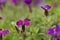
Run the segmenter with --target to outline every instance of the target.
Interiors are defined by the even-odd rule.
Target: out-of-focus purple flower
[[[4,18],[0,17],[0,21],[1,20]]]
[[[52,40],[60,40],[60,37],[56,37]]]
[[[5,30],[4,29],[3,34],[9,34],[9,30]]]
[[[4,3],[8,1],[6,0],[0,0],[0,3]]]
[[[30,19],[26,18],[23,20],[18,20],[16,23],[17,26],[24,25],[29,26],[30,24]]]
[[[22,0],[28,5],[30,5],[32,2],[32,0]]]
[[[36,0],[36,3],[34,4],[39,5],[42,3],[42,0]]]
[[[60,34],[60,26],[59,28],[57,27],[55,31],[56,31],[56,34]]]
[[[18,20],[16,23],[17,26],[23,25],[23,20]]]
[[[17,4],[18,2],[18,0],[12,0],[12,3]]]
[[[51,8],[51,6],[47,5],[43,6],[40,7],[43,8],[45,10],[50,10]]]
[[[29,20],[30,22],[30,19],[26,18],[24,20],[24,24],[27,26],[31,25],[30,24]]]
[[[53,1],[52,3],[54,7],[57,7],[58,5],[56,1]]]
[[[32,0],[23,0],[24,3],[28,5],[30,13],[32,13],[32,7],[31,6]]]
[[[23,19],[26,21],[30,21],[30,19],[28,18]]]
[[[54,33],[54,29],[52,28],[48,28],[48,35],[53,35]]]
[[[50,15],[49,14],[48,12],[51,8],[51,6],[47,5],[43,6],[40,7],[44,10],[45,17],[46,16]]]
[[[52,28],[48,28],[48,35],[59,34],[60,34],[60,27],[56,24],[55,23],[56,29],[55,30]]]
[[[21,25],[22,27],[22,31],[20,32],[24,32],[25,30],[25,26],[29,26],[30,24],[30,19],[28,18],[23,19],[25,20],[20,20],[16,22],[16,25],[19,26]],[[16,29],[18,30],[18,28]],[[18,32],[20,31],[16,31]],[[16,28],[16,27],[15,26],[15,28]]]
[[[2,30],[2,28],[0,28],[0,34],[9,34],[9,30]]]

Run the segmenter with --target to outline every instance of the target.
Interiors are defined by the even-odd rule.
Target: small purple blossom
[[[57,7],[58,5],[56,1],[53,1],[52,3],[54,7]]]
[[[44,10],[45,17],[46,16],[48,16],[49,15],[48,10],[52,9],[51,8],[51,6],[47,5],[43,6],[40,7]]]
[[[24,0],[22,1],[26,3],[24,4],[27,4],[29,8],[30,13],[32,13],[32,7],[31,6],[32,0]]]
[[[39,5],[42,3],[42,0],[36,0],[36,3],[34,4]]]
[[[4,3],[8,1],[6,0],[0,0],[0,3]]]
[[[48,28],[48,35],[53,35],[54,33],[54,29],[52,28]]]
[[[0,40],[4,39],[2,38],[3,34],[8,34],[9,32],[9,30],[3,30],[1,27],[0,30]]]
[[[22,31],[20,32],[24,32],[25,30],[25,26],[29,26],[30,24],[30,19],[26,18],[23,20],[18,20],[16,23],[17,26],[22,26]],[[20,31],[18,29],[15,25],[15,27],[18,33]]]
[[[3,30],[1,27],[0,29],[0,33],[5,34],[9,34],[9,30]]]
[[[26,18],[24,20],[24,24],[27,26],[31,25],[30,24],[30,19]]]
[[[17,4],[18,2],[18,0],[12,0],[13,5],[14,4]]]
[[[51,8],[51,6],[47,5],[43,6],[40,7],[43,8],[45,10],[50,10]]]
[[[55,40],[60,40],[59,36],[58,38],[57,36],[56,38],[53,39]]]
[[[5,30],[4,29],[3,34],[9,34],[9,30]]]
[[[19,20],[16,22],[16,26],[17,25],[19,26],[23,24],[23,20]]]
[[[60,34],[60,26],[59,28],[57,27],[55,31],[56,31],[56,34]]]
[[[32,0],[22,0],[28,5],[30,5],[32,2]]]
[[[55,23],[56,29],[55,30],[52,28],[48,28],[48,35],[55,34],[60,34],[60,27],[56,24]]]
[[[18,20],[16,23],[17,26],[23,25],[23,24],[27,26],[31,25],[30,24],[30,19],[26,18],[23,20]]]

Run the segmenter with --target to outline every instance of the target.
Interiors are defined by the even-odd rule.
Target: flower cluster
[[[17,26],[22,26],[22,32],[24,32],[25,31],[25,26],[29,26],[30,25],[30,19],[29,18],[25,18],[24,20],[19,20],[16,23]],[[19,29],[15,26],[16,29]],[[18,31],[18,30],[17,31]]]
[[[9,34],[9,30],[5,29],[7,30],[3,30],[1,27],[0,30],[0,35],[7,34]]]
[[[55,26],[56,24],[56,29],[55,30],[52,28],[48,28],[48,35],[52,35],[50,36],[57,34],[55,35],[60,35],[60,28],[56,23]],[[58,36],[53,39],[55,40],[59,39],[60,40]]]

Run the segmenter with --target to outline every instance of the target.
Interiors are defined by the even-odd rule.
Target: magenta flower
[[[3,34],[9,34],[9,30],[5,30],[4,29]]]
[[[60,40],[60,37],[56,37],[56,38],[53,39],[55,40]]]
[[[42,0],[36,0],[35,4],[38,5],[40,5],[42,2]]]
[[[45,10],[44,14],[45,12],[45,16],[48,16],[48,10],[52,9],[51,8],[51,6],[47,5],[43,6],[40,7]]]
[[[0,0],[0,3],[4,3],[8,1],[6,0]]]
[[[60,27],[56,24],[54,25],[56,26],[55,30],[52,28],[48,28],[48,35],[51,35],[52,36],[56,34],[57,37],[54,38],[54,40],[60,39],[58,37],[59,34],[60,36]]]
[[[32,7],[31,6],[32,0],[23,0],[24,3],[28,5],[30,13],[32,13]]]
[[[60,34],[60,27],[56,24],[55,23],[56,29],[55,30],[52,28],[48,28],[48,35],[59,34]]]
[[[16,5],[18,4],[19,0],[12,0],[12,3]]]
[[[30,19],[26,18],[23,20],[18,20],[16,23],[17,26],[22,26],[22,32],[26,31],[25,30],[25,26],[29,26],[30,24]]]
[[[0,30],[0,40],[2,40],[2,35],[5,34],[9,34],[9,30],[3,30],[1,27]]]
[[[2,30],[2,28],[0,28],[0,33],[5,34],[9,34],[9,30],[5,29],[7,30]]]
[[[43,8],[45,10],[50,10],[51,8],[51,6],[47,5],[43,6],[40,7]]]
[[[53,1],[52,3],[54,7],[57,7],[58,5],[56,1]]]
[[[30,5],[32,2],[32,0],[22,0],[28,5]]]
[[[54,33],[54,29],[52,28],[48,28],[48,35],[53,35]]]
[[[24,26],[29,26],[30,24],[30,19],[26,18],[23,20],[18,20],[16,23],[17,26],[26,25]]]

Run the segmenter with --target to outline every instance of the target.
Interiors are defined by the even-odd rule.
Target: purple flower
[[[3,34],[8,34],[9,32],[9,30],[3,30],[1,27],[0,30],[0,40],[4,39],[2,38]]]
[[[16,23],[17,26],[24,25],[29,26],[30,24],[30,19],[26,18],[23,20],[18,20]]]
[[[56,31],[56,34],[60,34],[60,27],[57,27],[55,31]]]
[[[0,29],[0,34],[9,34],[9,30],[3,30],[1,27]]]
[[[43,6],[40,7],[43,8],[45,10],[50,10],[51,8],[51,6],[47,5]]]
[[[56,24],[55,23],[56,29],[55,30],[52,28],[48,28],[48,35],[59,34],[60,34],[60,27]]]
[[[48,10],[50,10],[51,6],[47,5],[43,6],[40,7],[44,10],[45,17],[46,16],[48,16],[49,15]]]
[[[4,29],[3,34],[9,34],[9,30],[5,30]]]
[[[24,3],[28,5],[30,13],[32,13],[32,7],[31,6],[32,0],[23,0]]]
[[[18,2],[18,0],[12,0],[12,3],[17,4]]]
[[[52,3],[54,7],[57,7],[58,5],[56,1],[53,1]]]
[[[59,36],[58,38],[57,36],[56,38],[53,39],[55,40],[60,40]]]
[[[0,0],[0,3],[4,3],[8,1],[6,0]]]
[[[24,20],[24,24],[27,26],[31,25],[30,24],[30,19],[26,18]]]
[[[24,20],[20,20],[16,22],[16,25],[18,26],[22,26],[22,31],[20,32],[24,32],[25,30],[25,26],[29,26],[30,24],[30,19],[26,18]],[[16,26],[15,27],[16,29]],[[18,29],[19,28],[17,28],[17,29]],[[17,32],[18,32],[18,31],[17,30]]]
[[[52,28],[48,28],[48,35],[53,35],[54,33],[54,29]]]
[[[36,0],[36,3],[34,4],[39,5],[42,3],[42,0]]]
[[[30,5],[32,2],[32,0],[22,0],[28,5]]]
[[[23,24],[23,20],[18,20],[16,23],[17,26],[19,26]]]

